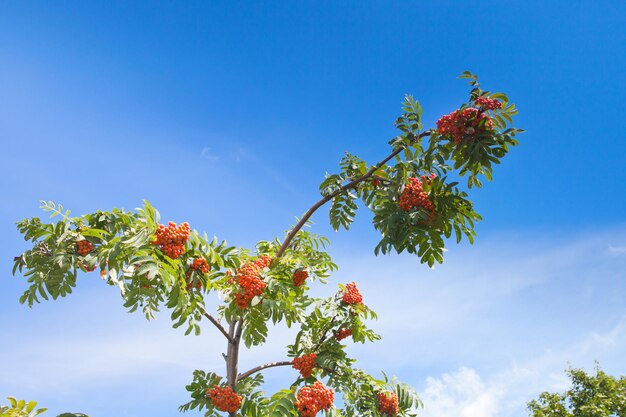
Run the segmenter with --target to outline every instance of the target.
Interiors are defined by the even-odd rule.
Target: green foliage
[[[471,89],[468,102],[461,105],[460,110],[473,106],[473,102],[480,96],[501,100],[502,109],[484,111],[493,122],[494,130],[486,130],[472,139],[457,143],[434,129],[423,131],[421,105],[411,96],[406,96],[402,107],[403,113],[394,123],[402,133],[389,142],[395,155],[392,159],[393,164],[386,162],[370,165],[353,155],[347,154],[341,161],[339,174],[328,174],[320,186],[322,197],[331,197],[330,214],[330,224],[336,231],[341,227],[348,229],[355,217],[359,200],[374,213],[373,225],[381,234],[381,239],[375,248],[375,254],[386,254],[392,251],[413,253],[430,266],[443,262],[444,242],[453,235],[458,244],[464,236],[473,244],[475,235],[474,224],[481,219],[468,198],[468,190],[461,188],[458,181],[451,178],[467,176],[467,188],[482,187],[481,176],[490,181],[493,176],[493,166],[500,163],[512,147],[518,145],[515,135],[523,131],[509,126],[518,111],[503,93],[491,93],[480,88],[477,77],[466,70],[460,77],[469,79]],[[435,173],[438,177],[429,183],[424,182],[424,188],[434,206],[436,215],[433,221],[428,218],[428,211],[418,208],[406,212],[399,208],[399,199],[409,178],[430,174]]]
[[[296,399],[294,388],[281,390],[271,396],[267,410],[268,416],[275,417],[288,417],[297,415],[295,411],[294,403]]]
[[[36,401],[31,401],[27,402],[24,400],[18,400],[13,397],[8,397],[9,405],[7,406],[0,406],[0,417],[34,417],[48,410],[44,408],[34,409],[37,405]]]
[[[197,369],[193,374],[193,380],[190,384],[186,386],[186,390],[190,393],[192,400],[187,403],[180,406],[179,409],[180,412],[185,412],[192,410],[204,411],[205,417],[213,417],[220,416],[219,412],[213,405],[210,400],[206,395],[206,391],[216,385],[220,385],[221,379],[218,375],[212,372],[207,373]]]
[[[117,209],[107,212],[99,211],[79,217],[69,217],[69,211],[62,213],[62,206],[44,202],[42,209],[52,212],[52,217],[62,214],[62,220],[56,223],[42,223],[39,218],[26,219],[18,223],[18,229],[25,239],[33,243],[33,248],[16,257],[13,273],[21,272],[30,285],[20,299],[20,303],[26,303],[30,306],[40,302],[40,297],[46,300],[67,296],[76,285],[77,272],[99,268],[101,277],[109,284],[119,288],[126,308],[131,312],[141,309],[146,318],[152,319],[162,303],[171,309],[174,327],[188,324],[187,333],[200,331],[199,323],[204,307],[204,292],[213,289],[219,289],[224,274],[218,270],[223,267],[236,268],[239,264],[238,251],[215,238],[211,241],[194,230],[190,235],[184,256],[172,260],[150,242],[157,228],[160,214],[147,202],[133,213]],[[198,278],[203,285],[203,291],[195,291],[187,288],[186,274],[192,259],[197,257],[205,259],[213,272]],[[94,250],[86,255],[80,255],[77,250],[77,242],[87,240],[93,244]]]
[[[626,415],[626,377],[624,376],[618,378],[608,375],[597,366],[595,375],[588,374],[581,369],[569,369],[567,372],[571,380],[572,387],[564,393],[553,393],[545,392],[541,394],[537,400],[531,401],[528,405],[532,417],[620,417]]]
[[[34,417],[47,411],[47,408],[41,408],[35,409],[37,402],[33,401],[26,402],[25,400],[18,400],[13,397],[7,397],[9,405],[4,406],[0,405],[0,417]],[[85,414],[79,413],[62,413],[56,417],[90,417]]]

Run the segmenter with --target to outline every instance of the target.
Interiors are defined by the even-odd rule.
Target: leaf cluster
[[[620,417],[626,415],[626,376],[617,378],[609,375],[596,366],[595,375],[586,373],[583,369],[569,369],[567,373],[571,381],[571,388],[563,393],[555,393],[545,392],[540,394],[539,398],[528,403],[528,407],[532,417],[572,417],[576,416],[593,417]]]
[[[389,142],[392,148],[391,160],[372,165],[351,154],[346,154],[340,162],[340,173],[327,174],[320,186],[321,195],[331,199],[329,215],[331,226],[336,230],[343,228],[348,229],[354,220],[360,202],[373,212],[373,225],[381,234],[381,239],[375,248],[375,254],[405,251],[416,255],[430,266],[442,262],[446,239],[454,237],[458,244],[465,236],[472,244],[475,236],[475,223],[482,218],[474,209],[468,193],[470,188],[483,186],[480,177],[492,181],[494,165],[499,164],[513,146],[519,145],[514,135],[523,131],[510,126],[517,111],[515,107],[503,93],[493,93],[480,89],[476,75],[466,72],[460,78],[469,78],[472,87],[468,102],[461,105],[459,111],[471,106],[479,96],[500,100],[503,108],[494,110],[484,110],[493,124],[494,129],[485,129],[482,134],[458,143],[434,129],[424,131],[421,120],[422,109],[418,101],[411,96],[406,96],[402,106],[403,112],[394,123],[401,133]],[[409,179],[432,173],[436,175],[435,180],[423,182],[424,189],[434,206],[435,216],[432,220],[428,211],[420,207],[405,211],[400,208],[399,201]],[[459,179],[464,176],[468,178],[466,188],[460,186]]]
[[[0,417],[35,417],[47,411],[47,408],[40,408],[36,409],[37,402],[33,401],[18,400],[13,397],[7,397],[10,405],[0,405]],[[79,413],[62,413],[56,417],[90,417],[85,414]]]

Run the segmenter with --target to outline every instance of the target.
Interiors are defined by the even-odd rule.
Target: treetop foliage
[[[587,373],[583,370],[570,368],[567,373],[571,381],[571,388],[563,393],[554,393],[544,392],[538,398],[527,404],[532,417],[619,417],[626,416],[626,377],[624,376],[618,378],[608,375],[596,364],[595,375]]]

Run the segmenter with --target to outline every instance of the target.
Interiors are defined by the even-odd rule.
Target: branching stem
[[[291,229],[277,253],[275,258],[280,258],[284,253],[291,243],[293,239],[306,223],[309,219],[318,209],[337,196],[371,177],[374,173],[389,161],[405,149],[405,146],[398,146],[392,153],[372,167],[369,171],[347,183],[329,195],[325,196],[313,205],[309,209],[295,226]],[[417,138],[420,138],[431,135],[431,131],[425,131],[418,135]]]
[[[202,311],[204,316],[224,335],[229,342],[232,342],[232,339],[228,332],[217,319],[210,314],[207,310],[202,307]]]
[[[332,329],[333,325],[336,320],[337,316],[333,316],[328,326],[323,332],[315,346],[314,346],[312,350],[313,352],[317,351],[324,341],[326,340],[328,332]]]
[[[257,372],[261,371],[261,370],[273,367],[283,366],[287,366],[292,365],[292,361],[279,361],[275,362],[271,362],[261,365],[260,365],[245,372],[241,374],[239,374],[238,379],[242,379],[250,376]]]

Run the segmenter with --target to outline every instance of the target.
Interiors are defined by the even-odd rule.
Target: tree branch
[[[232,342],[232,339],[228,332],[215,317],[214,317],[203,307],[201,307],[203,314],[210,322],[214,324],[217,329],[226,337],[229,342]]]
[[[337,317],[337,315],[333,316],[328,326],[323,332],[318,341],[314,346],[312,350],[313,352],[317,351],[324,341],[326,340],[328,332],[332,329],[334,323]]]
[[[239,374],[238,379],[242,379],[250,376],[257,372],[258,372],[264,369],[272,367],[285,366],[292,365],[292,361],[278,361],[276,362],[272,362],[261,365],[260,365],[245,372],[241,374]]]
[[[235,332],[234,337],[235,343],[239,343],[240,340],[242,335],[244,318],[243,317],[239,319],[237,323],[237,328]]]
[[[229,323],[229,329],[228,333],[229,335],[227,348],[226,361],[227,384],[232,387],[234,387],[234,382],[235,377],[232,372],[233,366],[234,352],[234,348],[236,344],[234,339],[234,335],[236,324],[234,320]]]
[[[400,146],[389,155],[375,165],[367,172],[361,176],[354,179],[332,193],[324,197],[314,204],[303,216],[293,229],[286,236],[285,240],[276,254],[276,258],[280,258],[284,253],[297,233],[306,223],[311,216],[322,206],[340,194],[366,180],[373,175],[374,172],[380,168],[390,160],[404,150],[405,146]],[[431,135],[431,131],[425,131],[418,135],[417,138],[420,138]]]
[[[236,374],[238,355],[238,346],[237,342],[235,338],[235,333],[237,321],[230,321],[228,335],[229,335],[228,342],[226,359],[227,381],[229,387],[234,390],[235,389],[237,376]],[[229,412],[229,417],[236,417],[237,412]]]
[[[229,343],[229,359],[227,372],[228,378],[228,385],[234,390],[237,383],[238,376],[237,373],[238,364],[239,346],[243,328],[244,319],[242,316],[236,323],[232,322],[228,333],[232,335],[232,342]]]

